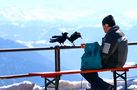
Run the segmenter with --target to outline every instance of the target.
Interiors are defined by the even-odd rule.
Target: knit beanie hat
[[[102,25],[108,24],[108,25],[112,27],[112,26],[116,25],[115,21],[112,15],[109,15],[105,17],[102,21]]]

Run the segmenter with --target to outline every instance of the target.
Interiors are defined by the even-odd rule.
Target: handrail
[[[61,46],[49,47],[47,48],[43,47],[29,48],[8,48],[2,49],[4,48],[0,49],[0,52],[10,52],[23,51],[34,51],[47,50],[55,50],[56,48],[63,49],[72,49],[76,48],[74,49],[79,48],[83,48],[82,44],[83,45],[82,43],[81,46]],[[128,45],[137,45],[137,42],[131,42],[133,43],[128,43]]]
[[[137,42],[131,42],[129,43],[127,44],[129,45],[137,45]]]
[[[43,47],[31,48],[10,48],[0,49],[0,52],[10,52],[23,51],[33,51],[46,50],[55,50],[56,48],[63,49],[70,49],[79,48],[83,48],[80,46],[54,46],[56,47],[51,47],[47,48]]]

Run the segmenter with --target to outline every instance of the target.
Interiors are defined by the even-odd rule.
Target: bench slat
[[[57,75],[72,74],[88,73],[101,72],[110,71],[114,72],[112,71],[129,71],[127,70],[137,68],[137,66],[126,66],[128,67],[118,68],[114,68],[104,69],[90,70],[82,70],[84,71],[78,70],[69,70],[54,72],[34,72],[26,74],[18,74],[12,75],[0,76],[0,79],[10,79],[15,78],[30,77],[36,76],[47,77],[56,77]]]

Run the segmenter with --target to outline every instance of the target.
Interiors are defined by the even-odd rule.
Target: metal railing
[[[83,46],[81,46],[85,44],[80,44],[82,45],[80,46],[59,46],[44,48],[46,47],[29,48],[6,48],[0,49],[0,52],[17,52],[30,51],[35,51],[48,50],[54,50],[55,52],[55,71],[60,71],[60,50],[63,49],[76,49],[83,48]],[[131,42],[133,43],[128,43],[128,45],[137,45],[137,42]]]

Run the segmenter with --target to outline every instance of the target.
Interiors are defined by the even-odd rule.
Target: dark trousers
[[[107,90],[107,88],[111,85],[106,82],[102,80],[104,79],[101,79],[98,75],[98,73],[87,73],[85,74],[81,74],[91,85],[92,88],[97,88],[97,90]]]

